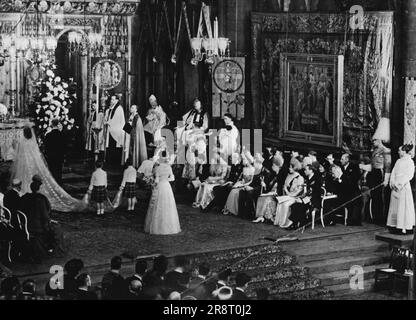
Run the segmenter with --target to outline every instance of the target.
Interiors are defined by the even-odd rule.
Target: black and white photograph
[[[24,300],[55,301],[129,301],[145,307],[155,319],[231,317],[260,319],[259,300],[272,310],[284,309],[283,301],[403,301],[416,299],[415,259],[416,229],[415,197],[416,89],[416,0],[0,0],[0,301]],[[153,309],[145,301],[158,301]]]

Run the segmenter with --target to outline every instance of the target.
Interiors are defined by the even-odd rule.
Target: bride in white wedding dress
[[[59,186],[52,176],[48,168],[45,160],[39,148],[32,129],[28,127],[24,127],[23,135],[19,142],[15,158],[11,170],[11,179],[19,179],[22,183],[22,194],[31,193],[30,186],[33,176],[37,175],[42,178],[43,184],[41,187],[40,192],[47,197],[51,204],[52,209],[59,212],[79,212],[85,210],[85,205],[82,201],[75,199]]]

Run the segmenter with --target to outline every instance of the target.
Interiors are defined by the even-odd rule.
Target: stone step
[[[337,271],[345,270],[349,270],[353,266],[368,266],[382,264],[387,262],[389,258],[384,256],[386,254],[371,254],[367,255],[354,255],[346,257],[343,257],[319,261],[315,261],[304,265],[308,267],[312,274],[323,273],[329,273]]]
[[[320,279],[321,285],[326,286],[338,285],[342,284],[349,283],[350,277],[349,270],[344,270],[342,271],[335,271],[330,273],[314,274],[316,278]],[[381,264],[375,265],[367,266],[363,268],[364,272],[363,277],[364,275],[364,280],[374,279],[375,271],[377,269],[387,268],[389,264]]]
[[[262,281],[254,282],[249,285],[247,292],[249,296],[255,296],[256,289],[267,288],[272,296],[280,294],[289,293],[307,290],[321,288],[319,280],[308,277],[299,278],[295,277],[280,280]]]
[[[349,283],[337,284],[339,285],[326,286],[327,289],[332,293],[334,298],[337,299],[343,299],[347,297],[347,296],[351,298],[352,297],[364,294],[365,293],[370,292],[373,290],[374,284],[374,279],[370,279],[364,282],[364,288],[363,290],[359,289],[356,290],[351,288]]]
[[[316,288],[287,293],[279,294],[272,295],[272,299],[275,300],[291,301],[320,300],[328,300],[333,299],[334,295],[334,294],[327,289],[322,287],[317,287],[319,288]]]

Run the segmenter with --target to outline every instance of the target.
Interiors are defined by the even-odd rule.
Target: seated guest
[[[21,197],[20,195],[21,191],[22,183],[19,179],[14,179],[11,185],[11,189],[6,192],[4,196],[3,203],[4,206],[10,211],[12,215],[11,219],[11,223],[14,228],[18,228],[19,224],[17,216],[17,211],[20,210],[21,204]]]
[[[143,278],[143,286],[142,295],[144,300],[155,300],[161,298],[164,288],[164,280],[168,265],[168,259],[162,255],[155,258],[152,269],[147,272]]]
[[[52,289],[50,281],[48,281],[45,288],[45,292],[47,296],[53,297],[60,298],[64,300],[71,300],[75,299],[78,286],[77,278],[84,267],[83,261],[79,259],[73,259],[69,261],[64,265],[64,275],[63,284],[59,283],[59,278],[55,279],[55,284],[58,289]]]
[[[242,162],[244,167],[241,175],[238,181],[234,185],[227,199],[226,205],[223,210],[223,214],[226,215],[231,214],[237,216],[239,211],[239,199],[240,191],[250,186],[253,180],[255,169],[253,165],[252,165],[254,160],[252,156],[247,152],[242,156],[243,158]]]
[[[34,280],[30,279],[26,280],[25,280],[22,285],[22,292],[17,296],[17,300],[35,300],[37,299],[36,288],[36,284]]]
[[[53,235],[54,231],[50,224],[55,222],[50,219],[51,207],[49,200],[43,195],[39,193],[40,188],[42,184],[41,180],[35,176],[30,186],[32,193],[27,194],[22,197],[22,211],[27,215],[27,226],[30,237],[30,243],[33,259],[38,261],[42,258],[47,256],[48,252],[52,252],[59,244],[55,243],[54,239],[59,239],[58,235]]]
[[[302,161],[302,168],[303,170],[307,168],[306,167],[313,164],[314,162],[312,158],[308,157],[304,157]]]
[[[308,153],[308,157],[312,159],[312,162],[318,162],[317,157],[317,153],[315,151],[311,151]]]
[[[285,229],[291,230],[295,230],[300,227],[305,226],[307,222],[307,212],[313,210],[321,208],[321,201],[322,185],[321,181],[315,171],[315,168],[311,165],[309,165],[304,169],[306,178],[306,193],[301,197],[297,198],[296,203],[292,205],[291,210],[291,214],[289,218],[291,225]]]
[[[21,290],[21,285],[19,279],[15,276],[10,276],[5,279],[1,282],[0,293],[0,300],[16,300]]]
[[[218,289],[225,286],[228,286],[230,282],[230,278],[232,273],[231,269],[227,269],[222,271],[217,275],[216,289]]]
[[[227,286],[224,286],[213,292],[213,298],[214,300],[225,301],[231,300],[233,296],[233,289]]]
[[[256,208],[255,206],[259,197],[263,192],[267,192],[266,188],[272,180],[275,180],[276,176],[275,172],[269,170],[263,166],[264,159],[260,154],[256,154],[254,158],[254,165],[255,171],[252,183],[244,189],[240,191],[239,198],[239,211],[238,216],[244,219],[253,220],[255,216]]]
[[[273,163],[274,154],[272,154],[272,147],[265,147],[263,151],[263,158],[265,159],[263,163],[264,167],[265,167],[270,170],[271,170]]]
[[[219,154],[215,154],[214,158],[211,160],[210,169],[210,174],[208,178],[202,183],[198,190],[193,207],[196,208],[200,208],[204,210],[208,208],[215,196],[213,190],[217,186],[222,185],[225,181],[226,176],[228,167],[226,162],[221,158]]]
[[[198,300],[207,300],[210,296],[211,292],[215,291],[215,282],[209,280],[210,270],[210,266],[206,263],[202,263],[198,268],[197,275],[192,278],[189,285],[189,289],[187,291],[186,295],[195,297]]]
[[[144,280],[143,279],[147,271],[147,262],[145,261],[137,261],[135,265],[135,274],[132,276],[127,278],[126,281],[126,287],[128,287],[134,279],[140,282],[141,283],[143,283]]]
[[[126,296],[126,300],[141,300],[142,295],[141,294],[142,290],[142,286],[143,286],[142,282],[138,280],[132,279],[132,280],[128,282],[128,288]]]
[[[212,207],[220,208],[224,208],[225,204],[227,200],[228,196],[232,189],[234,184],[237,182],[241,175],[243,170],[243,165],[241,162],[241,157],[239,153],[234,153],[232,156],[231,163],[232,163],[228,171],[228,174],[225,183],[219,186],[216,186],[213,188],[214,198],[212,205]]]
[[[165,279],[165,285],[170,294],[174,291],[183,292],[187,288],[183,285],[187,282],[185,278],[188,278],[189,283],[189,275],[188,271],[189,265],[189,261],[186,257],[182,256],[177,256],[174,258],[175,262],[175,269],[167,273]]]
[[[122,264],[122,258],[118,256],[112,258],[110,263],[111,267],[110,271],[105,274],[102,279],[101,285],[102,289],[102,300],[119,300],[123,299],[125,290],[124,289],[124,285],[125,283],[124,278],[120,275],[120,271]]]
[[[279,177],[278,175],[282,168],[281,169],[282,162],[278,158],[274,158],[272,169],[274,173],[273,179],[269,180],[268,183],[263,186],[265,190],[265,195],[260,197],[257,202],[256,213],[256,219],[253,223],[262,223],[266,221],[266,219],[270,221],[274,221],[278,204],[276,197],[278,196],[277,189],[278,191],[278,181]],[[295,158],[292,162],[296,161],[300,164]]]
[[[283,190],[283,196],[277,198],[277,202],[278,202],[273,222],[273,224],[282,228],[286,228],[290,226],[291,222],[289,219],[291,211],[291,207],[296,203],[298,198],[302,195],[304,191],[305,181],[303,177],[300,173],[302,165],[298,160],[292,159],[287,178],[286,178]],[[273,216],[269,217],[273,219]]]
[[[90,289],[92,285],[91,278],[88,274],[85,273],[78,276],[77,280],[78,284],[78,288],[76,292],[76,300],[98,300],[98,297],[96,293],[92,291],[90,291]]]
[[[324,165],[327,172],[330,172],[331,168],[335,163],[335,159],[333,154],[329,154],[325,159],[325,165]]]
[[[233,294],[231,300],[249,300],[245,292],[247,289],[248,285],[251,280],[250,276],[244,273],[238,273],[235,280],[236,282],[236,286],[233,291]]]
[[[339,167],[335,165],[332,168],[332,172],[334,179],[334,185],[335,193],[338,197],[337,202],[337,207],[343,206],[339,211],[338,215],[344,216],[346,207],[348,214],[348,219],[347,223],[351,226],[361,226],[361,216],[360,209],[361,199],[356,200],[352,202],[351,201],[360,194],[359,188],[357,192],[358,185],[356,186],[354,181]]]

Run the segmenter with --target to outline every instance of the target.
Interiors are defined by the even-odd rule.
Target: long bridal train
[[[30,185],[35,174],[42,178],[43,183],[40,192],[48,198],[54,211],[63,212],[80,212],[85,210],[86,206],[83,202],[72,197],[54,180],[48,168],[45,160],[38,146],[33,130],[27,126],[24,130],[24,134],[19,142],[15,158],[11,170],[11,179],[18,179],[22,181],[22,193],[30,193]]]

